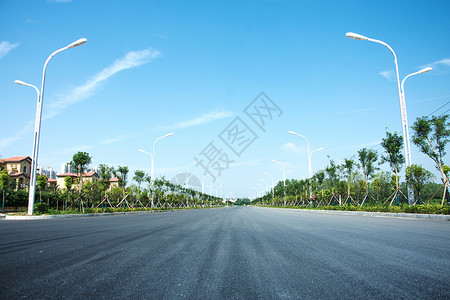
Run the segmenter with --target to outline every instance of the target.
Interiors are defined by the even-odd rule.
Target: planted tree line
[[[438,204],[442,207],[450,201],[448,176],[450,168],[444,164],[445,147],[449,140],[450,133],[448,119],[448,115],[438,117],[434,116],[430,118],[426,117],[417,118],[412,127],[413,136],[412,140],[419,150],[432,160],[440,174],[440,183],[434,183],[435,176],[421,165],[413,164],[405,169],[405,179],[402,183],[399,175],[405,163],[405,159],[403,153],[403,138],[396,132],[386,132],[386,136],[381,140],[383,151],[380,155],[375,150],[364,148],[357,152],[357,159],[345,159],[341,164],[331,159],[326,168],[315,173],[311,178],[300,180],[293,179],[287,180],[285,186],[282,181],[278,182],[273,191],[269,191],[263,196],[252,201],[261,205],[281,206],[285,203],[289,206],[318,207],[337,206],[362,206],[366,205],[379,206],[408,205],[407,190],[408,185],[413,189],[415,197],[414,205]],[[391,172],[379,170],[381,164],[388,164]],[[310,190],[314,191],[310,196]]]

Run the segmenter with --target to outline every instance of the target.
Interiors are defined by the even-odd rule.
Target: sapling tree
[[[368,183],[369,180],[377,169],[378,169],[375,165],[376,160],[377,162],[378,156],[376,152],[376,151],[370,149],[364,148],[358,151],[358,156],[359,160],[363,173],[365,181],[366,194],[368,194],[369,190]]]
[[[450,134],[449,124],[447,120],[449,115],[444,115],[439,117],[433,116],[431,119],[425,116],[417,119],[411,128],[413,131],[413,142],[421,151],[432,159],[436,165],[436,168],[440,171],[443,184],[448,188],[448,177],[446,173],[446,168],[443,159],[446,154],[445,149],[446,144],[449,142]]]
[[[76,170],[80,177],[79,187],[81,192],[81,187],[83,182],[82,177],[83,174],[88,166],[91,162],[92,161],[92,157],[86,152],[77,152],[77,153],[73,155],[72,161],[70,163],[71,166]]]
[[[41,202],[42,191],[44,191],[47,186],[48,178],[43,175],[39,175],[37,178],[36,184],[38,191],[39,189],[40,197],[39,202]],[[49,200],[47,197],[47,204],[49,204]]]
[[[390,132],[386,132],[386,137],[382,139],[381,145],[385,150],[387,155],[382,157],[382,163],[387,162],[391,168],[392,171],[395,172],[396,180],[396,189],[399,190],[399,178],[398,174],[401,169],[401,167],[405,160],[403,154],[401,153],[403,146],[403,138],[396,132],[392,133]]]
[[[434,177],[432,173],[425,169],[420,165],[412,164],[412,165],[407,167],[405,171],[405,175],[406,181],[410,186],[412,186],[418,197],[418,200],[420,204],[421,198],[421,192],[424,186],[431,182]]]
[[[5,199],[5,193],[8,188],[9,188],[11,180],[6,169],[5,169],[0,172],[0,187],[2,191],[2,213],[4,213]]]
[[[146,176],[146,173],[144,171],[140,170],[136,170],[134,173],[134,175],[133,180],[137,182],[138,184],[138,193],[140,193],[140,188],[141,184],[144,180]]]
[[[114,170],[113,171],[114,176],[118,178],[119,180],[119,185],[122,189],[123,190],[123,194],[125,197],[125,189],[127,182],[127,175],[129,171],[128,166],[118,166],[118,168]]]
[[[355,164],[354,160],[350,159],[345,159],[344,162],[344,167],[347,173],[346,178],[347,176],[348,184],[348,196],[350,196],[350,189],[351,183],[350,185],[351,179],[351,177]]]

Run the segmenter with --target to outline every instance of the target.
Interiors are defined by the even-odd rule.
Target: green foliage
[[[46,176],[42,175],[40,175],[37,177],[36,184],[38,191],[44,191],[46,189],[48,180]]]
[[[431,183],[431,179],[435,176],[433,174],[425,169],[420,165],[412,164],[412,165],[406,168],[405,176],[406,178],[406,182],[413,187],[414,190],[420,202],[421,196],[421,192],[424,186],[430,183]]]
[[[92,157],[86,152],[77,152],[77,153],[73,155],[72,161],[70,163],[71,166],[76,170],[78,174],[83,174],[86,168],[91,162],[92,161]]]
[[[67,191],[71,190],[73,183],[73,178],[69,176],[66,176],[64,179],[64,185]]]
[[[442,206],[438,204],[432,205],[414,205],[410,206],[406,203],[399,206],[393,206],[383,205],[378,203],[378,204],[359,206],[354,205],[344,206],[330,206],[308,207],[301,206],[293,207],[288,208],[307,209],[327,210],[346,211],[352,211],[375,212],[401,213],[426,214],[431,214],[450,215],[450,205]]]
[[[378,158],[376,151],[370,149],[364,148],[358,151],[359,162],[360,162],[363,173],[365,180],[366,189],[366,193],[368,193],[368,181],[369,181],[373,174],[378,168],[374,165]]]
[[[104,164],[100,164],[99,167],[99,174],[98,174],[101,179],[102,180],[108,182],[109,180],[112,176],[113,172],[113,168],[108,166]]]
[[[34,210],[35,214],[42,214],[47,213],[49,209],[49,205],[48,204],[44,202],[39,202],[41,203],[36,203],[34,206]]]
[[[138,190],[140,193],[140,188],[141,184],[144,180],[146,176],[147,176],[145,172],[141,170],[136,170],[134,173],[133,181],[134,179],[138,184]]]
[[[449,140],[450,134],[449,123],[447,122],[448,114],[440,117],[434,116],[430,119],[426,117],[417,118],[416,122],[412,125],[413,135],[413,143],[424,153],[428,156],[439,166],[444,165],[443,158],[446,154],[445,151],[445,147]]]
[[[112,171],[115,177],[117,177],[119,180],[119,186],[124,190],[127,182],[127,175],[129,171],[128,166],[117,166],[119,167],[115,170],[114,168]]]
[[[404,157],[401,152],[403,148],[403,138],[396,132],[392,133],[390,132],[386,132],[386,137],[382,139],[381,145],[385,150],[388,156],[382,156],[382,163],[388,162],[391,168],[391,170],[397,174],[401,170],[401,166],[404,162]]]

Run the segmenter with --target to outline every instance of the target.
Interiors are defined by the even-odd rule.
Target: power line
[[[450,111],[450,109],[448,109],[448,110],[441,114],[440,116],[442,116],[446,114],[446,113]]]
[[[427,115],[427,117],[431,115],[439,110],[450,103],[450,101],[448,101],[448,102],[437,109],[431,113]],[[446,113],[448,111],[447,109]]]

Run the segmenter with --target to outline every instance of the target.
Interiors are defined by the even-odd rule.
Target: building
[[[119,187],[119,179],[114,177],[114,178],[109,179],[109,186],[108,191],[110,191],[113,189],[111,188]]]
[[[61,165],[61,172],[60,172],[61,174],[70,173],[74,173],[75,171],[69,163],[66,163]]]
[[[42,165],[39,169],[38,167],[38,171],[37,171],[39,175],[43,175],[47,177],[49,179],[56,179],[56,173],[51,166],[46,169],[45,170],[43,166]]]
[[[80,174],[70,173],[62,173],[64,174],[60,174],[56,175],[57,179],[56,185],[58,189],[65,189],[65,178],[70,176],[73,180],[73,187],[78,187],[79,175]],[[98,181],[100,179],[99,175],[95,172],[87,172],[83,174],[82,179],[83,184],[88,181],[93,183]]]
[[[0,164],[4,166],[7,171],[10,178],[14,180],[16,184],[16,189],[23,189],[28,187],[30,179],[30,175],[32,159],[28,156],[19,156],[15,157],[0,159]]]
[[[57,188],[57,180],[52,178],[49,178],[47,182],[48,187],[54,190],[58,189]]]

